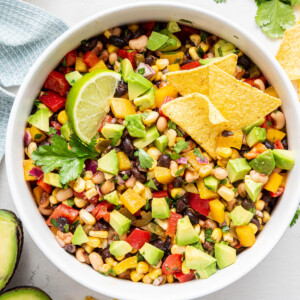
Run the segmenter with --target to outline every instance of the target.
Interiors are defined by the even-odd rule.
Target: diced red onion
[[[85,167],[86,165],[85,169],[88,171],[91,171],[94,175],[97,171],[98,164],[97,161],[89,159],[88,158],[85,162]]]
[[[152,78],[156,73],[155,70],[152,69],[149,65],[142,62],[140,62],[136,70],[136,73],[138,73],[138,70],[144,68],[145,72],[144,72],[143,76],[148,79]]]
[[[187,158],[185,157],[180,157],[177,161],[177,163],[183,164],[187,164]]]
[[[91,204],[87,206],[86,209],[90,214],[93,210],[94,210],[95,206],[94,204]]]
[[[197,158],[196,158],[198,163],[201,164],[208,163],[209,162],[207,158],[205,156],[204,159],[201,159],[201,158],[197,156]]]
[[[100,197],[102,196],[102,195],[99,185],[96,185],[96,189]]]
[[[27,146],[32,142],[32,138],[30,133],[28,129],[27,131],[26,129],[24,137],[24,142],[25,146]]]
[[[43,175],[44,174],[42,170],[36,167],[33,167],[29,172],[29,174],[37,178],[38,179],[40,179]]]

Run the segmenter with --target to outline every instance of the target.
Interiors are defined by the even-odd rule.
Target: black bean
[[[190,59],[188,60],[182,61],[184,62],[180,65],[182,66],[189,63],[190,63],[195,61]]]
[[[92,50],[97,44],[97,40],[98,42],[97,38],[93,38],[91,39],[90,39],[86,41],[82,41],[82,43],[79,48],[81,51],[86,52]]]
[[[132,31],[129,30],[125,31],[124,29],[123,33],[124,33],[123,37],[125,42],[126,42],[127,45],[128,43],[131,39],[132,39],[133,35]]]
[[[270,149],[274,149],[274,144],[271,142],[267,140],[265,140],[264,144],[266,147],[266,148]]]
[[[122,47],[126,46],[126,42],[121,37],[113,35],[112,34],[109,38],[109,43],[119,48],[124,48]]]
[[[95,223],[93,227],[93,230],[96,231],[102,230],[104,231],[108,231],[110,227],[110,225],[105,221],[101,219]]]
[[[159,81],[155,81],[154,83],[157,88],[159,88],[159,87],[161,83],[160,79]]]
[[[267,204],[271,202],[273,198],[268,191],[264,190],[263,191],[262,200],[267,203]]]
[[[180,198],[179,198],[176,204],[176,212],[181,213],[183,213],[189,206],[187,198],[184,196]]]
[[[151,66],[154,65],[157,59],[157,58],[152,55],[150,55],[146,57],[145,60],[145,64],[147,64]]]
[[[245,71],[244,76],[243,74],[243,78],[247,79],[248,78],[250,77],[250,72],[249,71]]]
[[[246,145],[242,145],[241,149],[239,150],[239,154],[242,156],[246,153],[250,151],[250,147]]]
[[[234,133],[231,131],[225,130],[222,132],[222,136],[227,137],[232,136]]]
[[[214,245],[213,243],[206,241],[203,243],[203,247],[204,249],[209,251],[213,249]]]
[[[284,148],[284,149],[288,149],[288,143],[286,135],[282,140],[281,142]]]
[[[244,209],[248,210],[253,207],[253,203],[252,201],[248,199],[244,199],[241,204]]]
[[[116,97],[120,97],[124,95],[128,90],[128,86],[127,83],[125,83],[123,79],[119,82],[119,83],[117,88],[115,94]]]
[[[127,175],[128,177],[128,179],[131,175],[131,170],[125,170],[127,171],[122,171],[121,170],[120,175],[122,178]]]
[[[178,176],[178,177],[175,178],[173,182],[174,187],[176,187],[176,188],[181,186],[183,182],[183,178]]]
[[[260,224],[259,220],[255,217],[253,217],[250,222],[251,223],[255,224],[257,227],[259,231],[260,228]]]
[[[185,216],[186,214],[189,218],[192,225],[197,225],[199,223],[199,219],[195,212],[192,208],[188,208],[185,213]]]
[[[107,68],[110,70],[114,70],[114,69],[113,65],[112,65],[108,63],[106,63]]]
[[[132,173],[135,178],[142,183],[144,183],[146,180],[146,176],[140,172],[138,170],[135,166],[132,170]]]
[[[169,251],[167,250],[171,249],[172,245],[170,238],[167,238],[165,242],[164,242],[159,238],[158,238],[154,240],[150,243],[154,246],[158,248],[163,251]]]
[[[127,136],[123,138],[122,143],[121,145],[125,153],[129,156],[133,155],[134,149],[133,145],[129,137]]]
[[[74,254],[76,251],[76,246],[72,244],[67,244],[64,248],[64,250],[71,254]]]
[[[66,232],[66,228],[69,228],[69,221],[64,217],[59,217],[57,220],[58,225],[58,229],[62,232]]]
[[[107,249],[106,247],[103,251],[102,249],[101,255],[103,259],[104,260],[108,258],[109,258],[114,256],[110,253],[109,248],[108,246]]]
[[[166,154],[162,154],[162,156],[161,154],[157,162],[158,166],[168,168],[170,167],[170,163],[171,161],[170,157]]]
[[[144,30],[141,28],[139,28],[133,35],[131,39],[136,39],[142,35],[144,34]]]
[[[246,70],[250,68],[252,63],[250,59],[245,55],[242,55],[242,56],[238,58],[238,64],[240,65]]]

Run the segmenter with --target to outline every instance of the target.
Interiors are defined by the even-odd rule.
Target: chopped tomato
[[[265,119],[264,123],[259,127],[265,128],[267,131],[268,129],[273,127],[272,120],[270,116],[271,115],[267,115],[265,118]]]
[[[77,54],[77,50],[75,49],[67,53],[61,61],[61,63],[62,63],[64,67],[69,67],[75,65]]]
[[[110,218],[110,214],[108,211],[114,207],[114,205],[106,201],[102,201],[94,208],[93,212],[92,212],[95,217],[97,221],[102,218],[107,222],[109,222]]]
[[[179,280],[180,283],[183,283],[191,280],[195,278],[194,271],[192,270],[191,269],[190,273],[186,274],[181,273],[183,272],[178,272],[174,273],[175,277]]]
[[[127,58],[131,63],[134,70],[136,68],[135,57],[135,55],[138,53],[135,51],[128,51],[124,49],[119,49],[117,53],[119,57],[120,56],[123,59]]]
[[[169,183],[167,186],[167,191],[169,195],[171,195],[171,191],[174,187],[173,183]]]
[[[284,187],[279,187],[276,193],[270,192],[269,192],[272,198],[273,197],[275,198],[278,197],[283,194],[283,193],[285,189]]]
[[[162,266],[162,271],[164,275],[170,275],[176,273],[181,272],[182,263],[181,258],[181,254],[172,254],[167,257]]]
[[[47,78],[45,83],[44,86],[47,89],[51,90],[55,92],[61,96],[65,96],[67,92],[70,87],[70,85],[66,79],[64,75],[56,71],[51,71]]]
[[[237,249],[241,248],[243,246],[240,244],[238,244],[234,247]]]
[[[47,220],[46,223],[48,226],[52,226],[51,221],[51,219],[58,219],[59,217],[63,217],[67,219],[70,225],[71,224],[75,221],[79,213],[79,210],[73,208],[63,204],[60,204],[53,212]]]
[[[140,249],[147,241],[147,244],[150,240],[151,236],[150,232],[135,228],[127,238],[126,241],[135,249]]]
[[[202,65],[200,63],[199,61],[194,61],[189,63],[188,63],[181,66],[180,69],[183,70],[188,70],[196,68]]]
[[[165,233],[167,236],[174,237],[176,233],[177,226],[178,220],[182,218],[182,215],[172,212],[171,211],[168,221],[167,229]]]
[[[51,91],[48,91],[38,98],[44,104],[51,110],[54,112],[58,111],[61,108],[65,105],[66,99],[66,98],[61,96],[56,93]]]
[[[74,190],[73,193],[75,198],[76,197],[82,199],[86,199],[85,192],[84,190],[83,192],[79,193]]]
[[[253,88],[254,84],[254,81],[257,79],[259,79],[263,81],[265,85],[266,83],[266,78],[264,76],[260,76],[258,77],[252,78],[248,78],[244,80],[244,82],[252,86]]]
[[[110,123],[113,118],[111,116],[107,115],[103,120],[101,124],[100,125],[99,130],[98,128],[98,132],[101,132],[102,129],[105,124]]]
[[[201,214],[207,217],[210,211],[209,201],[214,200],[212,199],[201,199],[199,194],[188,193],[189,203],[190,207]]]
[[[154,199],[155,198],[163,198],[168,196],[168,192],[166,191],[160,191],[152,193]]]
[[[174,98],[169,96],[166,96],[163,101],[161,107],[165,104],[173,100],[174,100]],[[165,116],[161,108],[159,108],[159,114],[167,119],[169,118]]]
[[[91,68],[94,65],[99,61],[99,59],[96,55],[96,54],[90,51],[87,51],[84,56],[83,58],[83,62]]]
[[[88,202],[96,206],[99,200],[99,195],[97,195],[91,198],[92,199],[87,199]]]
[[[274,144],[276,150],[277,149],[282,149],[283,151],[284,147],[285,146],[283,146],[281,141],[280,140],[276,140]]]
[[[46,192],[49,194],[50,194],[52,190],[52,186],[44,182],[43,178],[42,178],[37,181],[37,185],[41,188]]]
[[[51,120],[50,125],[55,128],[58,132],[60,132],[62,125],[57,121],[52,121]]]
[[[204,54],[203,59],[209,58],[208,57],[208,55],[206,54]]]

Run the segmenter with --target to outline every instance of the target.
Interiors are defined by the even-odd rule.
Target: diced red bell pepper
[[[114,206],[114,205],[106,201],[102,201],[94,208],[93,212],[92,212],[95,217],[97,221],[102,218],[107,222],[109,222],[110,218],[110,215],[109,210],[113,208]]]
[[[195,61],[188,63],[181,66],[180,69],[183,70],[190,70],[198,67],[201,66],[200,62],[198,61]]]
[[[206,54],[204,54],[203,59],[209,58],[208,57],[208,55]]]
[[[50,194],[52,190],[52,186],[44,182],[43,178],[41,178],[37,181],[37,185],[45,191],[46,193]]]
[[[265,118],[265,119],[264,123],[259,127],[265,128],[267,130],[270,128],[274,127],[273,126],[272,120],[270,115],[267,115]]]
[[[240,244],[238,244],[234,247],[237,249],[241,248],[243,246]]]
[[[281,141],[280,140],[276,140],[274,144],[275,148],[276,149],[280,149],[284,150],[284,146],[283,146]]]
[[[47,220],[46,223],[48,226],[52,226],[51,221],[52,218],[56,220],[57,219],[60,217],[63,217],[67,219],[70,225],[71,224],[75,221],[75,220],[79,214],[79,212],[78,210],[63,204],[60,204],[53,212]]]
[[[275,197],[274,198],[278,197],[283,194],[283,193],[285,189],[284,187],[279,187],[276,193],[270,192],[269,192],[271,197]]]
[[[70,85],[66,79],[64,75],[56,71],[51,71],[47,78],[45,83],[44,86],[45,88],[53,91],[57,93],[61,96],[65,96],[67,92],[70,87]]]
[[[165,275],[170,275],[176,273],[181,272],[182,263],[181,258],[181,254],[172,254],[167,257],[162,266],[162,273]]]
[[[174,237],[176,233],[178,220],[182,218],[182,215],[172,212],[171,211],[168,221],[167,229],[165,233],[167,236]]]
[[[168,196],[168,192],[166,191],[158,191],[153,193],[152,194],[153,198],[163,198]]]
[[[98,132],[102,132],[101,131],[105,124],[110,123],[113,118],[111,116],[107,115],[103,120],[99,127]]]
[[[88,51],[87,51],[84,56],[83,58],[83,62],[91,68],[94,65],[99,61],[99,59],[94,52]]]
[[[185,41],[189,39],[191,35],[195,34],[198,35],[200,34],[200,31],[196,29],[192,28],[188,26],[182,25],[180,25],[181,31],[179,33],[179,37],[181,41]]]
[[[190,207],[201,214],[207,217],[210,211],[209,201],[214,200],[212,199],[201,199],[199,194],[189,193],[188,192],[189,203]]]
[[[136,67],[135,60],[135,56],[137,52],[135,51],[130,51],[130,52],[124,49],[119,49],[117,53],[119,57],[120,56],[123,59],[127,58],[131,63],[134,70]]]
[[[266,78],[264,76],[260,76],[258,77],[252,78],[248,78],[244,80],[244,82],[252,86],[253,88],[254,86],[254,81],[257,79],[259,79],[263,81],[265,85],[266,83]]]
[[[77,54],[77,50],[75,49],[71,51],[66,54],[61,61],[61,63],[62,63],[64,67],[69,67],[75,65]]]
[[[195,278],[194,271],[192,270],[191,269],[190,273],[186,274],[181,273],[183,272],[178,272],[174,274],[177,279],[178,279],[180,283],[183,283],[191,280]]]
[[[60,132],[62,125],[57,121],[52,121],[51,120],[50,125],[55,128],[58,132]]]
[[[65,75],[69,73],[73,72],[76,70],[72,67],[67,67],[63,69],[63,74]]]
[[[171,195],[171,191],[174,187],[174,184],[173,183],[169,183],[167,186],[167,191],[169,195]]]
[[[86,199],[85,192],[84,190],[83,192],[79,193],[74,190],[73,193],[75,198],[76,197],[82,199]]]
[[[38,98],[44,104],[51,110],[54,112],[58,111],[61,108],[65,105],[66,99],[66,98],[61,96],[56,93],[51,91],[48,91]]]
[[[142,248],[145,243],[150,241],[151,236],[150,232],[135,228],[127,238],[126,240],[134,249],[138,249]]]
[[[165,104],[173,100],[174,100],[174,98],[169,96],[166,96],[163,101],[161,107]],[[165,116],[161,108],[159,108],[159,114],[167,119],[169,119],[169,118]]]
[[[99,200],[99,195],[97,195],[91,198],[92,199],[87,199],[88,202],[96,206]]]

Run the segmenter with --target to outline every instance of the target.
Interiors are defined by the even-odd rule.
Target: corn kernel
[[[86,180],[85,185],[85,189],[87,190],[91,190],[89,189],[95,188],[95,185],[93,181],[89,179],[90,180]]]
[[[151,66],[151,68],[157,73],[159,70],[157,66],[155,65]]]
[[[83,179],[87,181],[92,179],[93,178],[93,174],[92,171],[86,171],[84,175]]]
[[[74,204],[77,206],[75,207],[82,208],[87,204],[87,200],[81,198],[75,197],[74,198]]]
[[[255,234],[256,234],[258,230],[257,226],[253,223],[249,223],[248,226],[249,226],[253,229],[254,233]]]
[[[106,264],[111,265],[109,266],[113,267],[115,260],[111,257],[110,257],[105,260]]]
[[[213,229],[213,231],[211,235],[211,238],[217,243],[221,241],[222,237],[222,232],[220,228],[217,228]]]
[[[174,146],[176,141],[177,133],[174,129],[169,129],[167,132],[168,144],[169,147],[173,147]]]
[[[199,237],[200,242],[203,243],[205,242],[205,234],[203,230],[201,230]]]
[[[130,273],[130,277],[133,282],[137,282],[141,280],[143,278],[143,274],[139,274],[137,271],[133,271]]]
[[[94,248],[89,245],[85,244],[82,244],[82,248],[88,253],[90,254],[94,249]]]
[[[94,248],[96,248],[100,247],[101,243],[100,239],[95,237],[91,237],[89,236],[88,238],[89,240],[86,244]]]
[[[259,200],[255,202],[255,208],[260,211],[262,211],[263,210],[265,206],[265,202],[263,200]]]
[[[223,240],[226,242],[230,242],[228,243],[233,242],[233,237],[231,233],[229,232],[225,233],[223,233]]]
[[[157,63],[155,63],[159,70],[162,70],[166,68],[169,64],[169,60],[167,59],[157,59],[156,62]]]
[[[234,196],[235,195],[233,190],[230,189],[225,186],[223,186],[218,189],[218,194],[225,200],[229,202],[233,200]]]
[[[121,261],[125,258],[125,255],[121,255],[123,256],[116,257],[116,260]]]
[[[135,24],[132,24],[128,26],[128,29],[134,33],[139,29],[139,25]]]
[[[91,230],[89,233],[90,236],[99,238],[104,239],[106,239],[108,236],[108,231],[100,230],[94,231],[96,230]]]
[[[104,33],[104,35],[108,40],[109,38],[112,34],[110,30],[106,30]]]
[[[224,158],[229,158],[232,154],[232,149],[229,147],[217,147],[216,152],[216,154]]]
[[[155,269],[148,273],[149,277],[153,280],[160,276],[161,274],[162,276],[162,270],[160,268],[156,268],[158,269]]]
[[[202,166],[200,170],[199,171],[199,176],[203,178],[208,176],[211,175],[213,169],[211,165],[210,164]]]
[[[133,189],[135,193],[139,194],[143,193],[144,189],[145,191],[145,186],[140,182],[138,181],[137,180],[133,188]]]
[[[225,221],[227,226],[231,225],[230,224],[230,220],[231,222],[230,217],[230,213],[229,212],[225,212]]]
[[[154,147],[150,147],[147,151],[147,155],[148,153],[150,157],[156,160],[158,160],[162,153],[156,148]]]
[[[136,271],[140,274],[144,274],[148,273],[149,269],[149,265],[145,262],[144,261],[140,262],[137,264]]]
[[[200,42],[200,45],[199,45],[204,52],[206,52],[209,48],[209,47],[206,43],[202,42]]]
[[[49,198],[50,203],[53,205],[57,204],[59,202],[55,196],[51,195]]]
[[[197,55],[196,47],[190,47],[188,51],[189,51],[189,53],[193,60],[199,60],[200,58],[198,54]]]
[[[220,168],[221,167],[225,168],[228,162],[228,159],[222,158],[224,159],[218,159],[217,164]]]
[[[84,191],[85,189],[85,182],[83,178],[79,177],[78,177],[75,182],[74,187],[75,192],[80,193]]]
[[[171,248],[171,253],[174,254],[181,254],[185,252],[186,246],[180,246],[175,244],[175,246],[174,244]]]
[[[190,39],[194,44],[197,48],[200,43],[201,41],[201,39],[200,35],[194,34],[193,33],[190,37]]]
[[[151,284],[153,280],[152,280],[148,274],[146,274],[143,278],[143,280],[142,278],[143,283],[147,284]]]
[[[169,276],[168,274],[166,278],[168,283],[173,283],[174,282],[174,278],[173,274],[170,274]]]
[[[264,211],[263,214],[263,220],[262,220],[264,224],[267,223],[270,219],[270,214],[266,211]]]
[[[183,188],[173,188],[171,191],[171,197],[175,199],[176,197],[178,198],[183,196],[186,192]]]
[[[107,49],[109,53],[109,54],[114,53],[116,53],[119,49],[119,48],[113,45],[109,45],[107,48]]]
[[[134,254],[138,252],[138,249],[131,249],[133,250],[129,253]]]
[[[157,81],[161,80],[163,74],[160,70],[156,75],[155,80]]]
[[[239,152],[237,151],[239,150],[233,149],[232,150],[231,158],[234,159],[241,157],[240,156]]]
[[[59,113],[57,117],[58,122],[59,120],[59,123],[64,124],[68,121],[68,118],[65,110],[63,110],[60,112]]]
[[[182,273],[185,274],[189,274],[190,273],[190,269],[186,267],[186,265],[185,261],[183,261],[182,266]]]
[[[98,195],[98,190],[97,192],[96,188],[92,188],[88,190],[88,192],[87,190],[85,194],[88,199],[94,198],[93,197]]]

